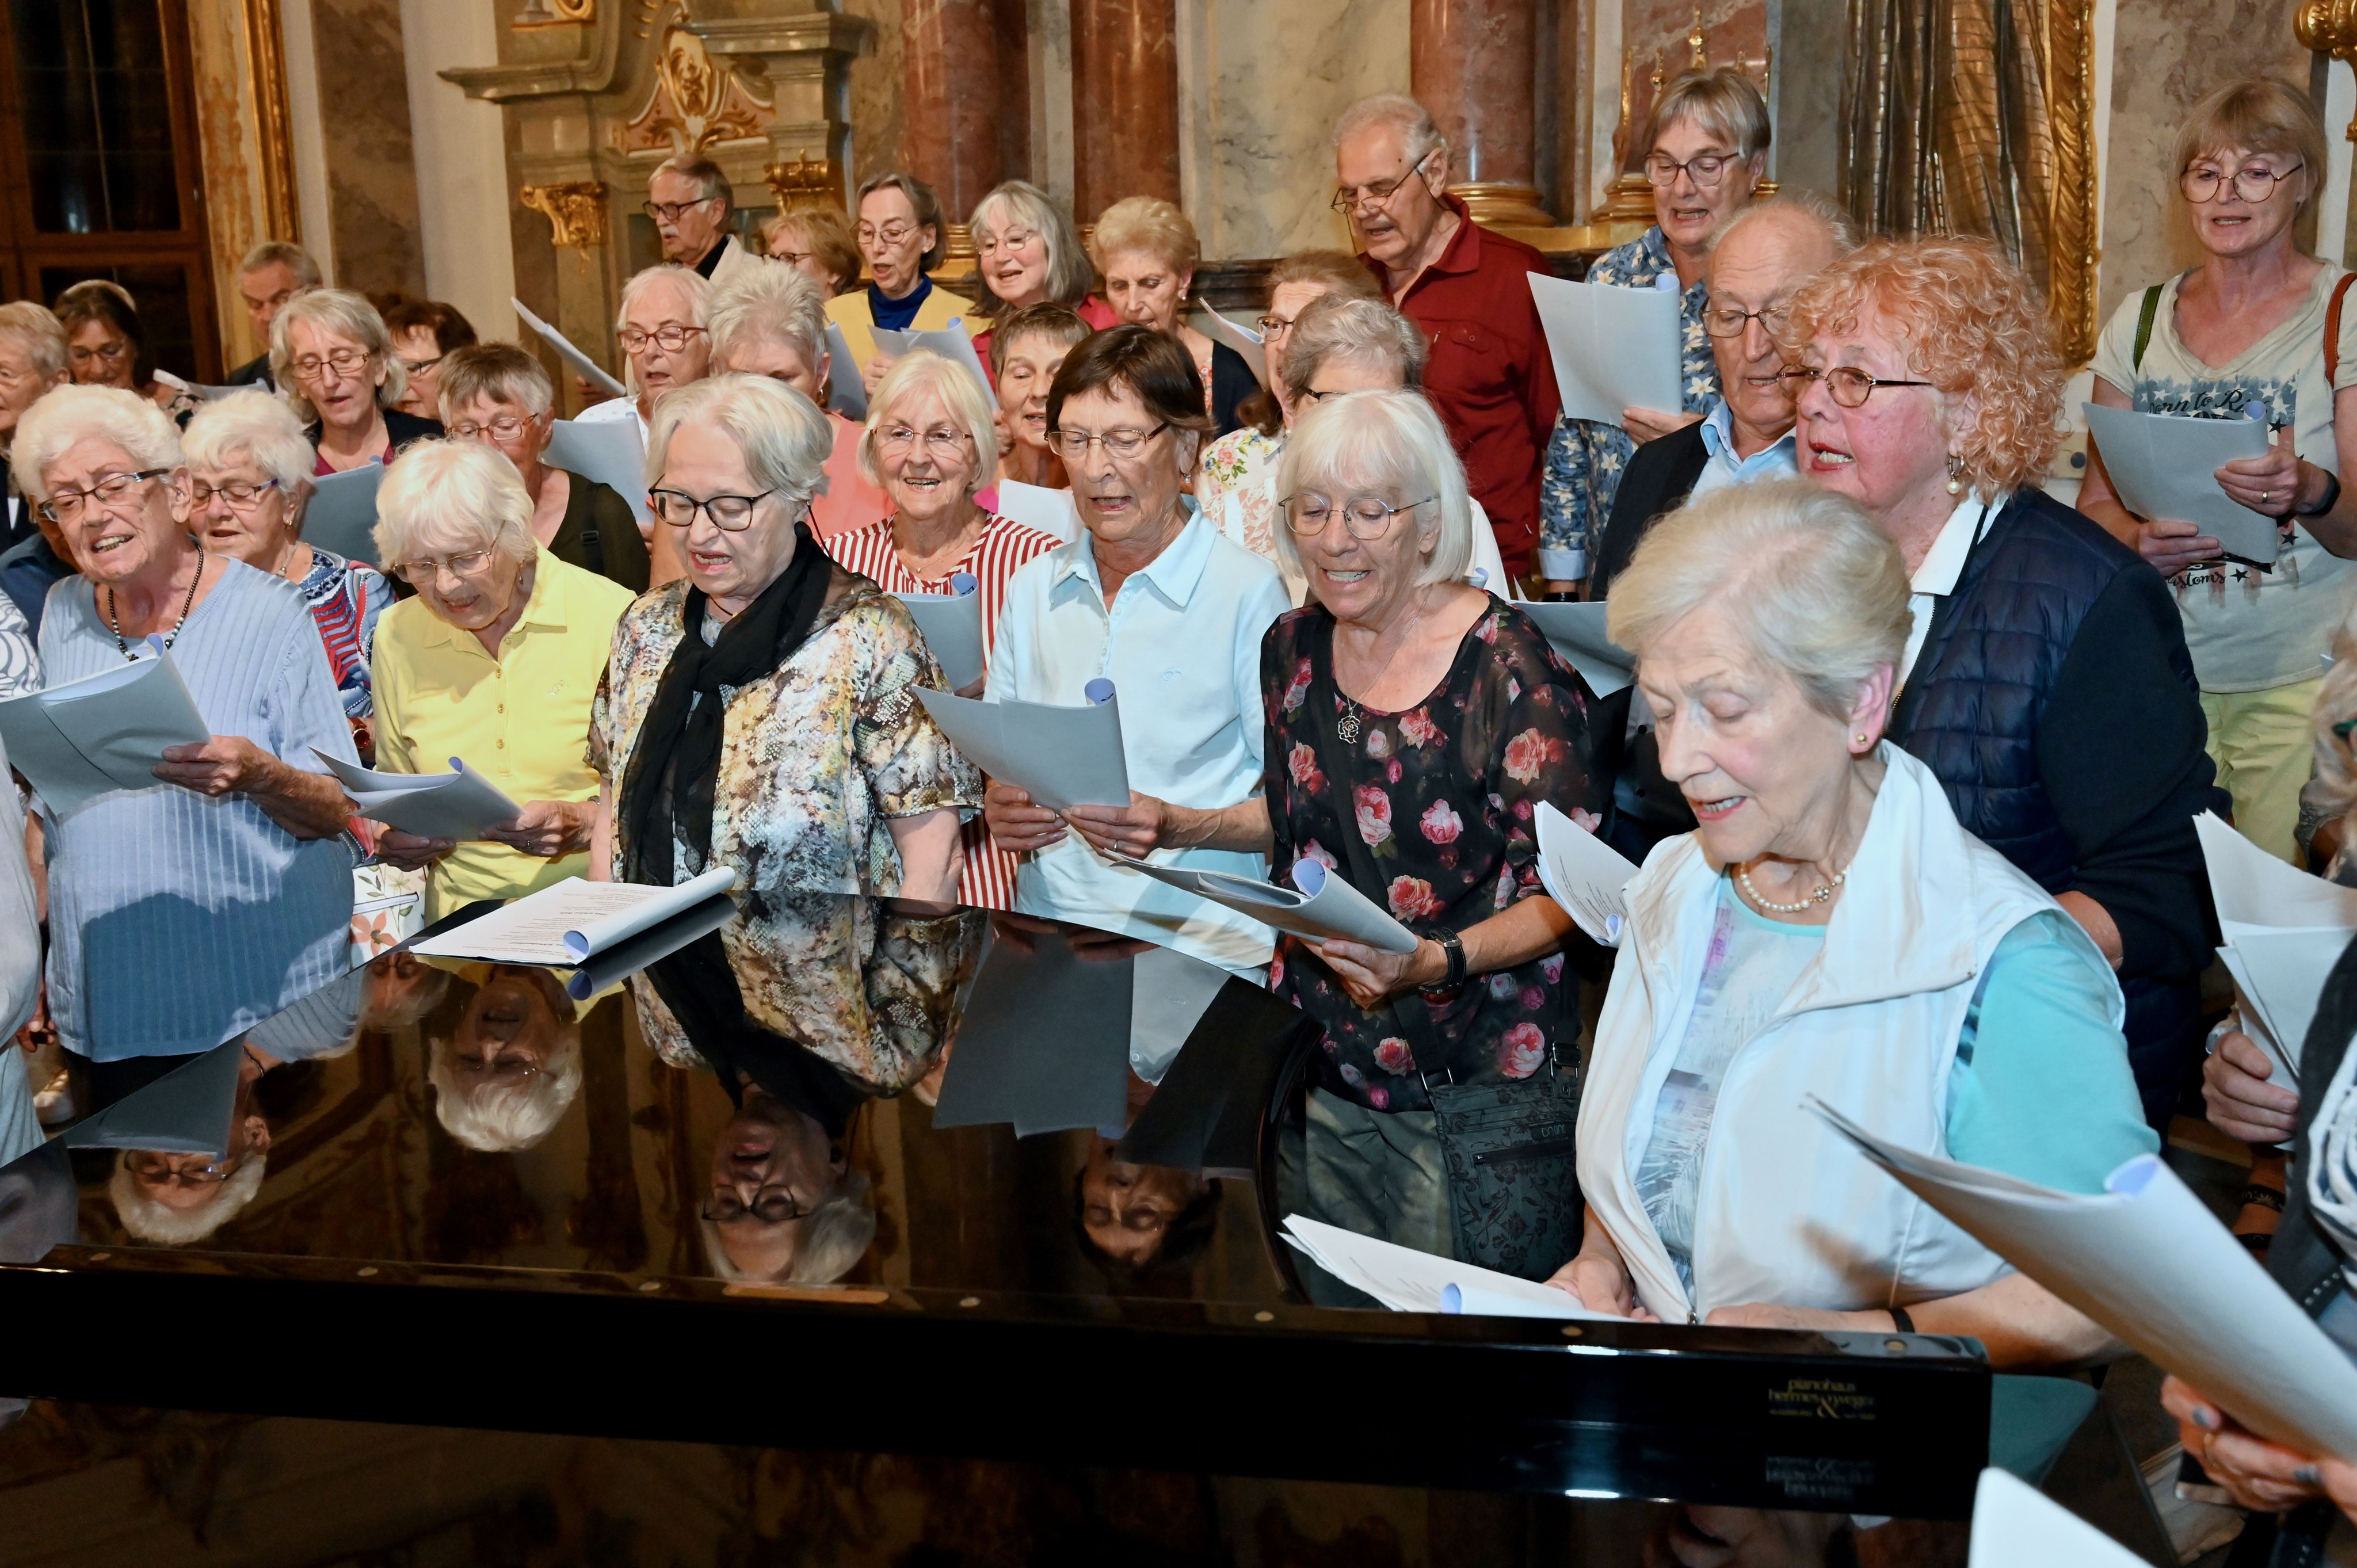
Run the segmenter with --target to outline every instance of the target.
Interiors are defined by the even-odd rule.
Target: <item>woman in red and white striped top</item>
[[[918,350],[900,359],[876,389],[858,453],[862,473],[884,490],[894,510],[879,523],[827,537],[819,543],[834,561],[893,593],[951,593],[956,574],[970,575],[979,594],[986,667],[1007,583],[1020,565],[1057,546],[1057,539],[982,510],[974,495],[996,478],[998,466],[994,404],[968,371],[944,357]],[[965,826],[962,902],[989,908],[1012,908],[1019,857],[995,846],[979,814]],[[963,694],[980,695],[978,682]]]

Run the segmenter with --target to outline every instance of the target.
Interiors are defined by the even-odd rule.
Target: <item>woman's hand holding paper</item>
[[[2264,456],[2230,461],[2214,470],[2218,484],[2233,500],[2266,516],[2285,521],[2299,507],[2320,501],[2325,486],[2321,470],[2302,462],[2292,450],[2293,431],[2287,424],[2276,431],[2274,441]]]
[[[1002,848],[1016,854],[1037,852],[1055,844],[1065,836],[1064,822],[1052,811],[1035,805],[1029,794],[1017,787],[995,780],[988,782],[985,794],[984,818],[994,841]]]
[[[2305,1455],[2249,1433],[2192,1387],[2172,1376],[2164,1380],[2162,1405],[2179,1420],[2184,1450],[2197,1457],[2209,1476],[2228,1490],[2242,1507],[2265,1511],[2282,1511],[2325,1496],[2353,1520],[2357,1520],[2357,1465],[2331,1458]]]
[[[2203,1068],[2203,1093],[2210,1122],[2226,1134],[2256,1144],[2275,1144],[2293,1136],[2299,1101],[2297,1090],[2268,1081],[2274,1064],[2261,1047],[2238,1029],[2225,1033]]]
[[[1448,975],[1447,955],[1437,942],[1425,938],[1408,953],[1392,953],[1363,943],[1339,940],[1312,941],[1308,944],[1327,964],[1354,1003],[1368,1010],[1401,991],[1434,983]]]
[[[376,839],[377,854],[381,860],[404,871],[423,871],[456,848],[455,841],[424,837],[388,827],[382,827]]]
[[[1625,1264],[1590,1212],[1583,1250],[1544,1283],[1566,1292],[1588,1310],[1650,1323],[1660,1321],[1640,1304]]]
[[[1062,815],[1066,823],[1101,854],[1140,859],[1166,843],[1173,809],[1160,800],[1133,789],[1128,806],[1078,805],[1068,808]]]
[[[507,823],[484,829],[483,837],[533,856],[554,859],[587,850],[596,817],[596,801],[574,802],[544,800],[526,803],[516,818]]]
[[[2136,548],[2146,561],[2166,578],[2172,578],[2193,566],[2220,557],[2223,547],[2217,538],[2201,533],[2196,524],[2167,520],[2138,520]]]
[[[1699,422],[1703,416],[1697,413],[1668,413],[1645,408],[1629,407],[1622,411],[1622,424],[1629,435],[1641,445],[1659,438]]]

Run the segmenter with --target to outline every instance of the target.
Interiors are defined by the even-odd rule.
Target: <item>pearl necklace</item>
[[[1821,885],[1799,902],[1781,903],[1770,900],[1760,894],[1749,876],[1748,869],[1738,867],[1737,879],[1744,892],[1755,906],[1763,911],[1788,914],[1803,912],[1815,906],[1829,902],[1846,879],[1846,866],[1828,883]]]

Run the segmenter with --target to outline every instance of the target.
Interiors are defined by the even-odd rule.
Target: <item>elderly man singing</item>
[[[726,285],[754,266],[759,258],[736,242],[727,227],[734,199],[731,186],[718,166],[700,156],[683,156],[665,160],[651,173],[644,210],[655,224],[664,262],[691,268],[716,285]]]

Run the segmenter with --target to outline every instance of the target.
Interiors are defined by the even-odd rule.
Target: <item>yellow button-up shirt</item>
[[[541,548],[526,609],[492,658],[474,634],[437,618],[421,598],[407,598],[383,612],[371,660],[377,719],[377,767],[389,772],[447,772],[457,757],[522,806],[535,800],[582,801],[596,798],[598,779],[584,759],[591,707],[608,658],[614,626],[634,597],[627,588],[561,561]],[[426,899],[429,920],[480,897],[515,897],[588,870],[586,854],[544,860],[491,842],[462,843],[432,869]]]

